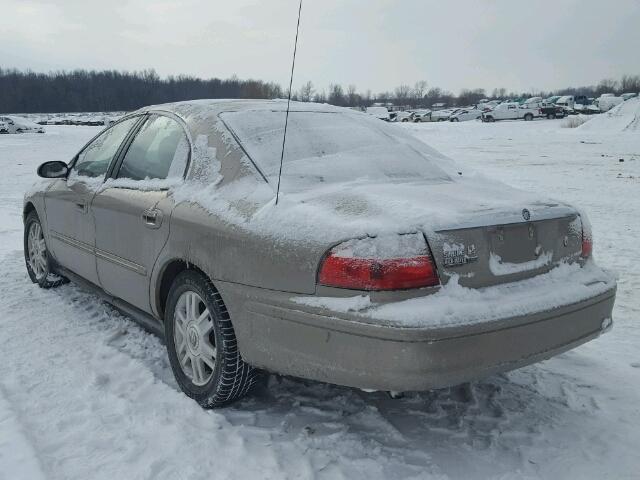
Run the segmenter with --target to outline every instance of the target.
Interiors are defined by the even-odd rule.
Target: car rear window
[[[441,156],[431,148],[406,136],[395,126],[390,126],[378,119],[359,114],[324,112],[292,111],[289,117],[282,175],[282,190],[289,191],[305,188],[310,183],[331,183],[358,180],[384,181],[405,180],[449,180],[447,174],[434,163]],[[286,112],[278,111],[256,110],[255,111],[225,112],[219,116],[235,135],[247,153],[270,182],[277,182],[281,153]]]

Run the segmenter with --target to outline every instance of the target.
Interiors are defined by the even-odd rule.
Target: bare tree
[[[313,84],[311,81],[307,81],[301,88],[299,93],[299,97],[300,101],[306,102],[310,102],[313,96],[314,91]]]
[[[345,102],[344,94],[342,86],[338,84],[331,84],[329,87],[328,103],[339,106],[343,106]]]
[[[347,88],[347,104],[350,106],[357,106],[359,103],[359,97],[361,97],[357,94],[357,90],[355,85],[354,84],[350,84]]]
[[[327,102],[327,98],[326,94],[324,90],[320,91],[322,92],[316,92],[313,98],[313,101],[317,103],[325,103]]]
[[[398,105],[407,105],[411,96],[411,89],[407,84],[403,84],[395,88],[394,92],[395,100]]]
[[[428,84],[425,80],[420,80],[415,83],[414,90],[415,103],[418,104],[422,104]]]

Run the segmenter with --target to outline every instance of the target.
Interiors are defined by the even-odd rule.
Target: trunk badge
[[[525,209],[522,210],[522,215],[525,221],[526,219],[526,221],[530,220],[531,215],[529,210],[525,208]]]

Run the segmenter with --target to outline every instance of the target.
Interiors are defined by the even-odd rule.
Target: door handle
[[[163,215],[161,211],[155,208],[151,208],[143,211],[141,216],[144,223],[146,227],[156,229],[160,227],[162,223]]]
[[[76,201],[75,204],[76,208],[82,213],[87,213],[88,209],[87,207],[87,203],[84,201]]]

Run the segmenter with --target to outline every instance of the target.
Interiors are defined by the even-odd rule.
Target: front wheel
[[[533,120],[533,115],[529,113],[527,113],[526,115],[525,113],[524,119],[525,121],[529,121]]]
[[[24,233],[24,252],[27,271],[30,278],[33,283],[37,283],[41,288],[53,288],[65,283],[66,279],[52,272],[50,259],[41,223],[37,214],[35,211],[31,211],[27,216],[25,220]]]
[[[169,292],[164,324],[166,345],[171,366],[177,382],[184,393],[195,400],[204,408],[214,408],[226,405],[244,396],[255,385],[259,372],[242,360],[233,327],[225,306],[219,293],[208,279],[202,274],[196,271],[188,270],[177,276]]]

